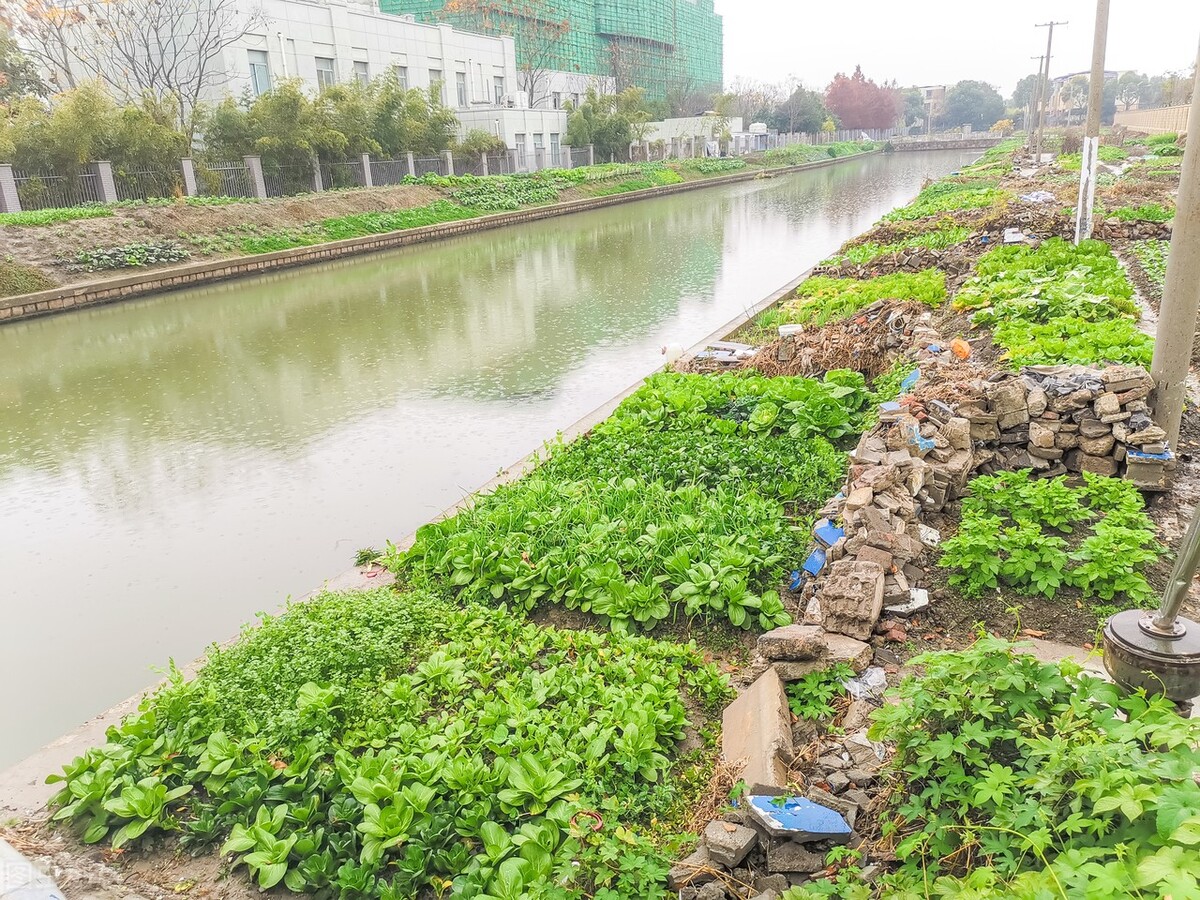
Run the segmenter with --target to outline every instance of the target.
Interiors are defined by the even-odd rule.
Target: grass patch
[[[881,299],[888,299],[909,302],[921,302],[931,307],[936,307],[946,300],[945,274],[939,270],[930,269],[915,273],[899,272],[864,280],[836,278],[821,276],[809,278],[798,287],[793,298],[784,303],[783,308],[790,322],[822,325],[828,322],[845,318]]]
[[[84,207],[54,208],[5,213],[0,213],[0,225],[6,225],[26,227],[46,226],[77,220],[109,217],[113,216],[113,209],[107,206],[86,206]]]
[[[0,260],[0,297],[5,297],[37,292],[51,288],[55,286],[54,280],[38,269],[15,262],[10,256]]]

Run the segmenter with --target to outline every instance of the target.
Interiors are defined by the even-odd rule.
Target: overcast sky
[[[1095,17],[1094,0],[1004,0],[995,4],[964,0],[836,0],[832,2],[798,2],[794,0],[715,0],[716,11],[724,16],[725,83],[738,79],[774,82],[794,75],[810,88],[823,89],[838,71],[852,72],[857,63],[876,81],[896,79],[901,85],[949,84],[966,78],[988,81],[1008,98],[1020,77],[1037,70],[1038,60],[1028,58],[1044,53],[1047,29],[1032,26],[1052,20],[1070,22],[1055,28],[1051,76],[1089,69]],[[1106,69],[1136,69],[1152,74],[1191,68],[1200,42],[1200,0],[1112,0]]]

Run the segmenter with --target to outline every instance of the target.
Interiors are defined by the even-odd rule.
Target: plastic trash
[[[803,565],[804,572],[814,576],[820,573],[826,564],[826,551],[822,548],[816,548],[805,561]]]
[[[65,896],[52,879],[48,877],[4,840],[0,838],[0,900],[65,900]]]
[[[921,377],[921,373],[919,369],[916,369],[903,379],[900,385],[900,389],[902,393],[911,390],[917,383]]]
[[[804,330],[804,325],[800,324],[787,324],[778,326],[778,334],[780,338],[785,337],[802,334]]]
[[[670,343],[661,348],[661,352],[666,358],[666,363],[669,365],[679,360],[684,354],[684,348],[679,343]]]
[[[845,536],[845,529],[831,523],[829,519],[823,518],[816,523],[813,528],[813,536],[826,548],[831,547],[840,539]]]
[[[968,342],[960,338],[956,338],[951,341],[950,348],[953,355],[960,360],[964,360],[970,357],[971,353],[971,349]]]
[[[882,667],[870,666],[861,675],[848,679],[843,684],[854,699],[882,700],[884,693],[888,686],[886,674]]]
[[[1053,193],[1043,190],[1038,190],[1020,196],[1020,200],[1026,202],[1039,204],[1056,202],[1057,199]]]

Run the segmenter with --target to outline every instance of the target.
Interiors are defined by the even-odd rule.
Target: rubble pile
[[[805,608],[805,621],[862,641],[873,635],[881,615],[905,619],[929,605],[922,557],[940,541],[940,534],[924,520],[963,494],[972,475],[1027,468],[1044,477],[1085,472],[1128,478],[1143,490],[1165,490],[1172,460],[1163,430],[1151,422],[1147,401],[1154,382],[1144,370],[1126,365],[1095,369],[1080,366],[1028,367],[1017,373],[995,373],[988,378],[963,376],[963,369],[929,357],[944,353],[935,342],[918,349],[923,375],[914,392],[882,407],[878,424],[862,436],[851,455],[846,487],[821,510],[822,517],[813,530],[816,546],[792,581]]]
[[[1094,225],[1093,236],[1097,239],[1110,243],[1118,243],[1151,239],[1170,240],[1172,235],[1172,222],[1160,222],[1139,220],[1127,221],[1115,218],[1110,218]]]
[[[697,900],[775,900],[785,891],[825,872],[826,853],[835,845],[859,846],[864,840],[854,828],[859,815],[865,816],[873,801],[872,790],[886,759],[885,748],[867,738],[866,725],[881,696],[887,679],[876,680],[876,694],[851,701],[838,732],[821,735],[815,722],[792,723],[783,684],[843,662],[868,681],[871,663],[874,652],[869,644],[813,626],[789,625],[760,636],[754,681],[725,712],[722,731],[722,754],[739,769],[747,790],[731,810],[707,825],[697,850],[671,868],[668,885],[682,897]]]
[[[742,365],[768,376],[791,375],[819,375],[832,369],[851,368],[872,379],[889,370],[896,357],[910,347],[915,327],[928,327],[931,317],[927,307],[919,303],[881,300],[870,305],[851,318],[820,326],[789,326],[793,330],[766,346]]]
[[[877,257],[866,263],[845,262],[819,266],[813,270],[813,275],[862,279],[871,278],[899,271],[915,272],[937,267],[945,272],[949,283],[963,280],[969,274],[973,261],[989,245],[978,245],[978,238],[973,238],[968,243],[962,246],[945,249],[914,247]]]

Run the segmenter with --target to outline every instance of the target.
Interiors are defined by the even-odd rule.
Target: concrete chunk
[[[827,653],[824,630],[818,626],[800,625],[793,624],[774,629],[760,636],[757,643],[759,653],[768,660],[811,660],[820,658]]]
[[[882,566],[875,562],[843,559],[833,565],[825,582],[821,587],[820,600],[826,630],[840,633],[861,640],[870,638],[883,605],[884,573]]]
[[[793,757],[790,714],[784,684],[774,667],[767,669],[754,683],[725,709],[723,716],[722,751],[727,762],[741,768],[741,778],[748,783],[785,784],[788,779],[788,765]]]
[[[714,821],[709,823],[704,832],[704,839],[711,859],[729,868],[733,868],[740,864],[758,842],[758,834],[754,829],[731,823],[720,821]]]
[[[668,885],[671,889],[676,890],[689,885],[698,885],[713,881],[716,877],[716,873],[713,867],[713,862],[705,846],[701,844],[697,850],[684,859],[672,866],[668,874]]]

